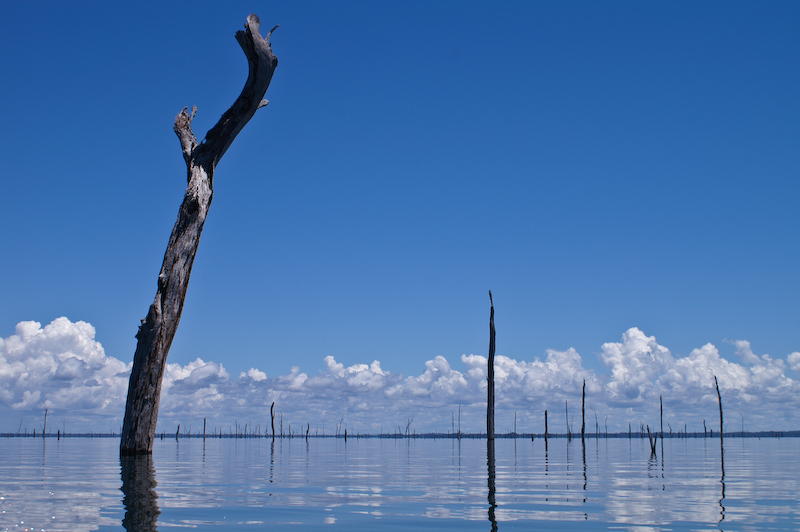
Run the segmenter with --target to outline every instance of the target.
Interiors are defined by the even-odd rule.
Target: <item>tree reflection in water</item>
[[[488,476],[488,503],[489,501],[488,517],[492,526],[491,528],[492,532],[498,531],[496,516],[495,517],[496,503],[496,487],[495,482],[496,478],[495,463],[495,443],[494,439],[487,439],[487,454]]]
[[[124,494],[123,501],[125,513],[122,523],[127,532],[148,532],[157,530],[157,522],[160,512],[157,503],[158,496],[155,490],[156,485],[155,474],[152,455],[123,456],[120,457],[122,484],[121,490]]]
[[[722,433],[720,433],[720,455],[721,477],[720,481],[721,485],[721,497],[719,501],[720,511],[720,515],[719,524],[725,519],[725,508],[724,504],[725,494],[725,478],[724,455],[724,445],[723,440]]]

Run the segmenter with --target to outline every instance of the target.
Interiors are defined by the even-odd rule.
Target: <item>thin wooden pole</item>
[[[583,380],[582,395],[582,417],[581,434],[581,438],[582,442],[584,441],[585,431],[585,379]]]
[[[489,292],[490,302],[490,331],[489,348],[488,369],[487,392],[487,440],[494,440],[494,404],[495,400],[494,377],[495,336],[494,311],[491,289]]]
[[[545,410],[544,413],[545,430],[544,433],[545,440],[549,439],[548,438],[548,417],[547,410]]]
[[[719,405],[720,421],[720,438],[722,439],[724,434],[723,421],[723,410],[720,391],[719,388],[718,381],[716,376],[714,376],[715,382],[716,391],[718,396]]]
[[[272,402],[272,404],[270,410],[271,418],[272,438],[273,442],[275,439],[275,435],[274,414],[274,410],[275,402]]]

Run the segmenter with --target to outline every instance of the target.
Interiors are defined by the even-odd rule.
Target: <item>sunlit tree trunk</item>
[[[264,97],[278,62],[271,49],[269,41],[272,30],[264,39],[259,32],[260,22],[256,15],[251,14],[247,18],[244,31],[237,31],[236,38],[246,55],[249,65],[248,79],[241,94],[210,131],[202,143],[198,142],[190,126],[196,112],[196,106],[189,114],[185,107],[175,118],[174,129],[180,140],[187,167],[187,188],[165,254],[158,281],[155,299],[136,336],[138,341],[131,373],[120,447],[121,454],[150,454],[152,450],[158,416],[162,379],[168,353],[180,320],[191,271],[203,227],[212,198],[214,169],[237,135],[259,108],[268,104]],[[192,60],[202,64],[202,58]]]

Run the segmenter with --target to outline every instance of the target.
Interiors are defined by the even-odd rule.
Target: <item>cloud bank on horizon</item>
[[[586,381],[586,431],[627,431],[629,422],[635,431],[641,423],[657,425],[659,396],[663,396],[665,430],[703,431],[703,419],[710,429],[719,427],[714,375],[719,379],[728,430],[792,430],[800,427],[800,383],[787,375],[787,371],[800,372],[800,352],[793,352],[784,359],[754,353],[748,341],[734,341],[739,362],[727,361],[710,342],[684,357],[676,357],[653,337],[634,327],[624,332],[620,341],[604,343],[598,356],[609,372],[600,374],[583,367],[581,357],[572,347],[566,351],[547,350],[543,359],[517,360],[500,355],[495,360],[497,432],[512,431],[515,413],[518,432],[543,432],[543,410],[550,410],[550,432],[580,431],[581,386]],[[209,426],[227,432],[235,423],[264,431],[269,422],[269,408],[273,402],[286,432],[309,428],[312,433],[331,433],[340,422],[353,434],[403,431],[409,419],[414,432],[450,432],[461,406],[461,430],[468,433],[485,430],[486,356],[462,354],[458,370],[443,355],[427,361],[421,374],[407,377],[384,370],[379,361],[346,367],[331,356],[324,357],[325,368],[311,375],[294,365],[288,374],[271,377],[256,367],[231,377],[220,362],[197,360],[186,365],[168,364],[164,377],[158,431],[172,432],[179,422],[184,430],[198,431],[206,417]],[[47,407],[49,430],[116,432],[122,423],[131,364],[106,355],[91,324],[60,317],[44,327],[33,321],[19,322],[13,335],[0,339],[0,432],[41,431],[44,411]]]

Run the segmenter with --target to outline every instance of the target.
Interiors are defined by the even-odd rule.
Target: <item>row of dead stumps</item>
[[[663,440],[664,436],[663,427],[663,402],[661,394],[659,397],[660,425],[659,431],[651,430],[649,425],[641,424],[637,436],[643,438],[646,431],[652,455],[656,453],[656,448],[659,437]],[[720,430],[718,434],[721,439],[724,435],[723,422],[723,411],[720,391],[716,376],[714,376],[715,386],[718,398]],[[582,389],[582,404],[581,435],[580,435],[582,443],[587,436],[585,421],[585,390],[586,384],[584,379]],[[569,424],[569,415],[568,404],[565,400],[565,414],[567,421],[567,430],[566,437],[569,441],[574,437]],[[703,420],[703,437],[714,437],[714,433],[713,429],[707,430],[705,420]],[[548,413],[546,409],[544,413],[545,425],[544,439],[546,440],[550,436],[548,432]],[[627,436],[630,440],[633,436],[631,426],[629,422]],[[599,427],[596,421],[596,430],[593,437],[600,438]],[[689,437],[685,427],[683,433],[678,433],[678,437]],[[617,433],[612,436],[617,437],[624,437],[624,433],[622,434]],[[608,437],[607,429],[603,437]],[[671,429],[668,436],[673,437]],[[531,441],[535,438],[531,433]],[[700,436],[696,432],[695,437]],[[741,435],[744,436],[744,430]]]
[[[489,291],[490,305],[489,334],[489,345],[487,389],[487,448],[488,490],[488,516],[492,532],[498,531],[496,515],[496,489],[494,415],[494,369],[495,339],[494,310],[491,290]],[[722,509],[722,519],[724,519],[724,508],[721,503],[724,498],[724,491],[723,410],[718,381],[715,375],[714,380],[719,403],[720,445],[722,460],[722,497],[719,502]],[[648,424],[646,428],[651,452],[651,458],[656,455],[656,449],[659,433],[662,437],[662,450],[663,448],[663,398],[659,395],[660,413],[660,432],[651,431]],[[585,422],[585,380],[583,380],[582,397],[581,438],[582,446],[585,450],[586,427]],[[568,404],[565,402],[567,425],[567,437],[569,441],[572,437],[569,422]],[[548,429],[547,424],[547,413],[545,409],[545,448],[547,448]],[[628,436],[631,437],[631,429],[629,424]],[[535,436],[531,435],[532,441]]]
[[[494,421],[494,396],[495,392],[494,373],[495,340],[494,311],[491,291],[489,291],[490,302],[488,375],[487,376],[487,397],[486,438],[490,441],[495,440]],[[453,432],[448,434],[431,433],[418,435],[409,429],[414,418],[409,418],[404,431],[399,427],[395,433],[389,433],[378,436],[356,434],[357,438],[365,437],[396,438],[469,438],[482,437],[482,434],[467,434],[460,432],[461,412],[459,404],[459,431],[455,432],[455,422]],[[206,418],[204,419],[202,437],[205,441],[207,436],[217,438],[239,438],[268,437],[265,429],[263,437],[259,428],[250,427],[249,433],[247,424],[240,428],[237,421],[235,433],[232,426],[228,435],[215,428],[213,434],[207,434]],[[275,402],[270,406],[271,439],[303,437],[307,440],[311,437],[320,437],[319,434],[310,434],[310,423],[306,423],[305,434],[293,432],[289,424],[288,436],[284,434],[282,413],[278,418],[280,431],[279,436],[275,426],[276,421]],[[643,438],[646,431],[650,446],[651,453],[655,454],[658,438],[664,439],[663,424],[663,400],[659,395],[660,417],[660,431],[651,430],[649,425],[640,425],[638,436]],[[550,434],[548,428],[548,410],[544,411],[544,432],[541,436],[546,440],[550,437],[565,437],[570,441],[574,437],[570,426],[568,404],[565,400],[565,408],[567,423],[567,434]],[[581,417],[581,440],[584,441],[587,436],[585,418],[586,383],[584,379],[582,390]],[[349,434],[343,418],[336,426],[335,434],[321,436],[347,439]],[[720,438],[724,437],[723,422],[723,409],[718,382],[715,375],[714,380],[719,403]],[[516,412],[515,414],[514,433],[498,436],[502,438],[525,436],[516,433]],[[49,410],[45,409],[44,424],[41,436],[46,438],[47,414]],[[714,430],[707,431],[703,419],[703,436],[714,437]],[[624,433],[608,434],[607,427],[603,437],[625,437]],[[174,438],[179,441],[181,436],[179,423]],[[599,426],[596,419],[595,439],[600,437]],[[193,436],[189,430],[182,437],[201,437],[200,433]],[[632,439],[633,433],[629,423],[627,437]],[[55,436],[60,439],[62,435],[60,429]],[[162,432],[160,436],[163,441],[166,437],[166,433]],[[683,437],[688,436],[684,426]],[[535,439],[535,434],[530,433],[531,440]],[[670,428],[669,437],[674,437]],[[35,428],[32,436],[36,437]],[[21,435],[18,430],[17,436]]]
[[[487,399],[486,438],[490,443],[495,439],[494,422],[495,399],[494,364],[496,332],[494,322],[494,311],[492,294],[489,290],[490,306],[489,333],[489,349],[487,365]],[[657,439],[664,437],[663,426],[663,400],[659,395],[660,417],[660,431],[651,430],[650,425],[641,425],[639,433],[642,439],[646,431],[652,454],[656,454]],[[380,434],[380,438],[418,438],[417,434],[409,432],[413,418],[409,418],[404,431],[399,430],[393,434]],[[584,379],[582,389],[581,418],[581,440],[584,441],[587,436],[585,418],[586,383]],[[720,439],[724,436],[723,409],[717,377],[713,376],[719,404]],[[461,411],[459,405],[459,431],[455,433],[455,420],[453,420],[454,428],[453,432],[447,435],[439,434],[440,438],[445,437],[456,438],[481,436],[462,434],[460,429],[461,421]],[[235,437],[261,437],[260,429],[252,430],[248,436],[246,424],[241,432],[237,424]],[[348,435],[347,429],[342,420],[336,426],[336,431],[333,437],[347,439]],[[275,421],[275,402],[270,406],[270,418],[273,442],[276,438]],[[570,426],[568,404],[565,400],[567,427],[566,439],[571,440],[573,436]],[[544,410],[545,430],[543,436],[546,442],[551,435],[548,429],[548,411]],[[280,438],[284,438],[282,414],[279,416]],[[310,434],[310,424],[306,423],[305,438],[320,436]],[[516,412],[515,414],[514,433],[500,437],[518,437],[516,430]],[[713,429],[707,433],[704,419],[704,436],[714,437]],[[437,438],[437,433],[420,435],[421,438]],[[224,437],[223,432],[215,430],[213,437]],[[290,425],[288,437],[304,436],[301,434],[293,434]],[[599,437],[599,427],[596,419],[595,439]],[[176,441],[180,438],[180,424],[175,434]],[[206,439],[206,421],[205,418],[202,437]],[[629,439],[633,436],[630,423],[627,435]],[[233,427],[227,437],[234,436]],[[357,436],[355,437],[376,437],[375,435]],[[161,439],[165,439],[165,432],[161,433]],[[684,427],[683,437],[688,436]],[[610,437],[606,429],[604,437]],[[531,441],[536,435],[530,433]],[[619,433],[613,436],[620,437]]]
[[[495,406],[494,389],[494,362],[496,335],[494,320],[494,310],[491,290],[489,290],[490,306],[489,333],[489,344],[487,386],[487,440],[491,442],[495,439],[494,428],[494,410]],[[660,433],[663,442],[663,398],[659,395],[660,411],[660,432],[651,431],[649,425],[645,426],[650,445],[651,454],[655,454],[657,441]],[[586,437],[585,410],[586,384],[584,379],[582,389],[581,430],[581,440],[584,441]],[[715,386],[718,398],[719,408],[720,438],[724,436],[723,409],[717,377],[714,376]],[[572,440],[572,433],[569,423],[568,403],[565,401],[567,425],[567,439]],[[492,443],[487,447],[490,461],[494,460],[494,447]],[[547,410],[545,410],[545,428],[544,437],[546,442],[548,437]],[[631,428],[629,423],[628,437],[631,438]],[[515,431],[516,429],[516,413],[515,415]],[[705,419],[704,421],[704,434],[705,432]],[[532,433],[531,439],[535,438]],[[713,430],[711,436],[713,437]]]
[[[204,417],[202,434],[192,434],[190,430],[181,435],[180,430],[181,425],[178,424],[175,436],[176,442],[182,437],[202,437],[204,441],[208,438],[271,438],[274,442],[275,438],[303,438],[307,440],[311,438],[342,438],[346,441],[348,437],[348,430],[343,417],[336,425],[334,434],[317,433],[311,434],[310,423],[306,423],[305,431],[293,432],[290,423],[288,427],[288,432],[284,434],[282,413],[277,415],[279,433],[275,425],[276,421],[275,402],[270,406],[270,415],[271,435],[265,430],[262,435],[260,425],[248,428],[248,424],[240,426],[237,421],[227,434],[215,428],[213,433],[207,433],[207,421]],[[350,437],[363,438],[416,438],[417,434],[411,431],[412,418],[408,418],[404,432],[399,426],[397,432],[383,434],[379,436],[368,434],[364,435],[357,433],[354,436],[351,432]],[[161,440],[165,439],[166,433],[162,432],[160,436]],[[420,435],[420,437],[432,437],[429,435]],[[434,440],[437,435],[433,434]]]

